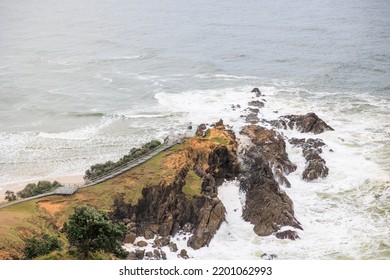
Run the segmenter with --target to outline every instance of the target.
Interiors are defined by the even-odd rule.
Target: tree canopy
[[[121,224],[114,224],[105,212],[89,207],[82,206],[80,207],[76,207],[74,213],[70,216],[68,222],[64,223],[63,232],[65,233],[70,244],[74,246],[83,254],[86,259],[89,257],[90,252],[94,252],[100,250],[113,253],[118,257],[124,257],[124,251],[121,246],[120,241],[124,236],[126,232],[126,227]]]
[[[14,192],[9,190],[8,189],[5,193],[5,200],[10,201],[8,202],[16,200],[17,198]]]
[[[52,183],[48,181],[39,181],[37,184],[33,183],[27,184],[25,188],[17,193],[17,195],[21,198],[25,198],[34,196],[52,191],[61,186],[60,182],[55,181]]]
[[[84,180],[94,180],[100,176],[108,173],[114,169],[123,165],[146,154],[160,146],[161,142],[157,140],[153,140],[141,146],[141,148],[135,148],[131,149],[129,153],[125,155],[120,159],[116,162],[110,161],[103,163],[92,165],[85,173]]]

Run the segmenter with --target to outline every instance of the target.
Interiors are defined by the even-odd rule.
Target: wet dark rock
[[[285,186],[287,188],[291,188],[291,184],[288,180],[283,173],[281,169],[275,169],[274,173],[276,181],[281,185]]]
[[[292,240],[301,239],[296,231],[289,230],[285,230],[287,231],[278,232],[274,235],[279,239],[288,239]]]
[[[124,243],[132,243],[130,244],[134,243],[134,242],[136,238],[137,237],[135,233],[129,233],[131,234],[126,234],[124,241]]]
[[[236,109],[240,109],[241,107],[241,105],[239,104],[236,105],[232,104],[231,107],[235,112]]]
[[[299,146],[303,145],[306,141],[306,139],[304,138],[292,138],[288,141],[291,145],[295,146]]]
[[[202,183],[201,188],[202,193],[206,195],[211,195],[217,192],[217,186],[214,177],[210,174],[205,174],[202,179]]]
[[[296,165],[289,160],[286,150],[286,144],[283,138],[279,133],[274,130],[270,130],[265,128],[258,125],[247,125],[241,130],[240,134],[248,136],[254,145],[256,145],[261,150],[261,154],[268,163],[270,167],[276,170],[279,170],[284,173],[288,174],[296,170]]]
[[[153,239],[155,237],[155,233],[152,231],[148,229],[146,229],[144,235],[145,239]]]
[[[136,260],[138,259],[136,253],[137,252],[132,251],[130,252],[129,253],[126,258],[128,260]]]
[[[293,138],[288,141],[294,146],[302,147],[302,154],[306,160],[306,164],[305,169],[302,175],[303,180],[310,181],[320,178],[324,178],[328,175],[329,171],[328,167],[326,166],[326,162],[320,155],[322,152],[322,148],[326,145],[322,139],[313,139],[311,138],[307,139],[303,139]]]
[[[226,210],[221,202],[218,198],[201,197],[203,201],[199,200],[198,203],[202,206],[199,210],[198,225],[195,230],[193,235],[188,239],[187,245],[194,249],[198,249],[206,245],[208,245],[217,230],[225,219],[225,214]]]
[[[323,178],[327,176],[329,172],[329,170],[324,159],[318,159],[316,160],[311,160],[307,162],[305,169],[302,175],[302,178],[307,181],[311,181],[319,178]]]
[[[161,253],[161,257],[163,260],[167,260],[167,258],[166,253],[162,250],[159,252]]]
[[[145,254],[145,250],[136,250],[135,253],[136,257],[138,260],[142,260],[144,258]]]
[[[261,259],[266,260],[270,260],[277,259],[277,255],[275,254],[269,254],[269,255],[265,253],[261,255]]]
[[[168,246],[170,242],[170,236],[163,236],[165,237],[158,238],[154,240],[154,245],[156,245],[156,247],[160,248],[166,246]]]
[[[251,111],[249,112],[257,115],[258,114],[260,110],[257,108],[253,108],[249,107],[245,110]]]
[[[154,257],[154,259],[158,260],[161,259],[161,254],[159,250],[158,249],[154,249],[153,253]]]
[[[168,246],[171,251],[174,252],[178,251],[177,244],[173,242],[170,242]]]
[[[247,115],[245,121],[247,123],[255,124],[259,122],[260,120],[257,114],[258,113],[251,113]]]
[[[264,107],[264,103],[262,101],[256,100],[254,100],[247,103],[249,104],[247,105],[256,107],[260,108]]]
[[[182,227],[183,232],[190,233],[192,231],[193,227],[191,223],[186,223],[183,227],[183,229]]]
[[[225,128],[224,123],[222,119],[219,120],[219,121],[211,125],[211,126],[216,128],[217,129],[224,130]]]
[[[145,241],[142,240],[137,242],[137,246],[141,247],[145,247],[149,244]]]
[[[218,186],[222,184],[226,180],[233,180],[238,176],[239,172],[239,166],[237,156],[225,146],[220,146],[215,149],[209,154],[208,163],[208,168],[206,169],[206,173],[211,174],[215,180],[215,181]]]
[[[189,257],[186,250],[184,249],[183,249],[179,252],[181,253],[177,256],[184,259],[188,259]]]
[[[255,87],[256,88],[253,88],[251,92],[256,93],[256,97],[262,96],[261,95],[261,90],[260,92],[259,88]]]
[[[319,134],[328,131],[333,131],[334,129],[327,124],[314,113],[309,113],[305,115],[288,115],[280,117],[278,120],[275,120],[268,122],[272,125],[277,128],[284,129],[295,129],[303,133],[307,133],[311,132],[315,134]]]
[[[278,232],[284,226],[291,226],[295,228],[302,229],[298,220],[294,217],[293,202],[284,191],[281,190],[272,170],[271,167],[276,167],[277,173],[291,172],[296,169],[295,164],[291,163],[285,150],[285,143],[282,137],[272,130],[269,130],[259,126],[249,125],[244,128],[240,133],[249,137],[253,145],[244,150],[242,156],[243,165],[242,170],[242,176],[240,179],[240,187],[246,194],[246,204],[243,210],[243,218],[254,225],[254,230],[257,235],[264,236]]]
[[[205,134],[205,130],[207,129],[206,125],[202,123],[202,124],[199,125],[196,131],[195,135],[201,137],[203,137]]]

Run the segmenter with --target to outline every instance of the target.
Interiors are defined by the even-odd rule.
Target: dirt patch
[[[62,202],[53,202],[45,200],[46,201],[42,201],[38,202],[38,206],[46,210],[50,215],[54,216],[54,215],[64,209],[64,203]]]

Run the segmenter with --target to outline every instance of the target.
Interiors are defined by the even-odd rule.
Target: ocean
[[[244,200],[236,182],[225,183],[220,189],[220,196],[228,210],[227,220],[208,247],[189,253],[195,258],[226,258],[257,259],[264,253],[277,255],[279,259],[390,259],[390,28],[390,2],[386,0],[358,1],[315,0],[275,1],[191,0],[187,1],[169,0],[156,1],[110,0],[59,1],[51,0],[0,1],[0,193],[32,181],[81,175],[92,164],[120,158],[132,148],[154,139],[163,139],[166,135],[190,134],[189,124],[211,123],[222,119],[238,133],[244,124],[243,111],[253,96],[250,92],[253,87],[259,87],[267,100],[265,108],[260,111],[260,118],[274,119],[281,115],[314,112],[336,130],[319,135],[330,148],[322,154],[330,170],[327,178],[308,183],[301,180],[300,175],[305,165],[300,149],[287,146],[291,160],[298,165],[298,170],[287,177],[293,186],[286,191],[294,202],[296,216],[303,226],[300,240],[290,241],[256,236],[238,214]],[[288,137],[314,137],[292,131],[282,131]],[[241,109],[233,111],[231,105],[241,104]]]

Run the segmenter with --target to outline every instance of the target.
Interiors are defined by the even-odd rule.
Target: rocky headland
[[[218,197],[218,187],[227,180],[238,180],[240,189],[244,192],[246,198],[242,216],[244,220],[252,224],[254,232],[260,236],[273,235],[277,238],[294,240],[300,238],[298,232],[304,229],[295,214],[293,202],[285,190],[293,187],[288,179],[288,175],[297,170],[297,164],[291,161],[286,148],[287,144],[301,149],[306,165],[301,176],[303,180],[310,181],[325,177],[330,172],[321,154],[326,145],[321,138],[288,138],[283,134],[283,130],[292,129],[305,134],[319,134],[333,129],[314,113],[308,113],[304,115],[284,115],[275,120],[263,120],[258,116],[267,101],[258,88],[252,89],[253,98],[246,109],[239,105],[232,105],[231,110],[240,110],[246,123],[236,134],[230,127],[221,120],[211,125],[201,124],[195,129],[194,136],[186,138],[179,144],[161,153],[145,163],[101,184],[83,189],[69,197],[56,196],[39,199],[0,210],[0,217],[6,218],[7,225],[0,228],[1,237],[4,245],[0,246],[0,258],[9,259],[23,258],[20,252],[26,238],[37,234],[45,230],[61,236],[61,227],[75,205],[86,204],[107,211],[113,221],[124,223],[127,229],[123,242],[131,245],[128,259],[167,259],[164,248],[177,253],[178,258],[189,258],[186,250],[177,246],[172,237],[178,234],[185,236],[186,245],[196,250],[209,245],[221,225],[225,220],[226,210],[222,202]],[[19,229],[17,238],[10,234]],[[153,249],[145,251],[150,244]]]

